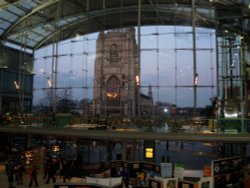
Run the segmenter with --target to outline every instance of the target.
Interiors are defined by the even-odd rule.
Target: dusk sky
[[[167,102],[182,107],[193,107],[193,88],[187,86],[193,86],[193,60],[192,27],[162,26],[155,26],[151,27],[141,27],[141,80],[142,92],[147,93],[147,87],[150,83],[153,87],[154,101]],[[85,36],[78,37],[59,43],[58,74],[58,80],[57,87],[71,87],[73,92],[74,99],[80,100],[84,98],[92,99],[93,74],[94,70],[95,52],[96,38],[99,33],[95,33]],[[198,81],[198,85],[203,87],[198,88],[197,107],[203,107],[210,104],[210,98],[216,95],[216,87],[208,87],[211,86],[216,86],[216,73],[215,30],[203,29],[196,28],[196,34],[197,38],[196,42],[197,50],[197,69],[199,77]],[[38,104],[42,95],[44,88],[48,88],[47,78],[51,78],[52,49],[51,46],[35,51],[35,58],[34,96],[34,105]],[[81,87],[88,87],[88,89],[84,89]]]

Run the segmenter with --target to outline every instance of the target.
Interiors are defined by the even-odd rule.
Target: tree
[[[39,101],[39,109],[36,109],[37,113],[46,113],[44,114],[52,113],[52,108],[53,110],[52,105],[53,107],[52,102],[52,93],[51,89],[45,89],[43,93],[43,95]]]
[[[43,96],[39,101],[39,103],[43,105],[44,106],[52,106],[51,100],[52,96],[51,90],[50,89],[46,89],[45,91],[44,89]]]
[[[74,109],[76,106],[77,102],[73,100],[72,99],[72,90],[68,89],[63,89],[63,91],[62,89],[58,95],[57,100],[58,98],[57,103],[57,112],[64,113],[70,113],[72,109]]]
[[[88,114],[90,108],[91,102],[89,99],[85,98],[84,98],[79,102],[79,106],[81,110],[82,109],[84,114]]]
[[[217,104],[219,100],[218,97],[212,97],[211,99],[210,97],[211,105],[207,105],[204,109],[201,110],[200,115],[203,116],[210,118],[214,118],[216,114],[216,112],[218,109]]]
[[[200,115],[208,118],[214,118],[214,107],[210,105],[206,105],[208,106],[204,106],[206,107],[204,108],[200,111]]]

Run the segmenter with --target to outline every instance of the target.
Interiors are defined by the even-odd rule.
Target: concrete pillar
[[[0,96],[0,113],[2,113],[2,96]]]
[[[112,159],[112,155],[113,143],[110,141],[108,141],[106,145],[107,147],[107,162],[110,162]]]
[[[134,139],[132,142],[133,142],[132,145],[133,143],[132,154],[132,160],[137,161],[138,161],[138,149],[137,140]]]
[[[32,139],[33,135],[31,134],[27,134],[27,146],[28,148],[32,146]]]
[[[127,142],[128,141],[124,140],[122,142],[122,159],[123,161],[127,161]]]

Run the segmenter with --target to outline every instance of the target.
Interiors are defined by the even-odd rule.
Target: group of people
[[[73,164],[71,160],[69,160],[61,158],[55,158],[47,157],[46,161],[45,162],[44,170],[44,174],[43,178],[46,179],[46,184],[47,184],[52,180],[54,184],[56,181],[56,176],[58,176],[61,178],[63,178],[63,182],[66,182],[66,180],[70,181],[71,177],[71,168]]]
[[[8,176],[8,178],[9,188],[15,188],[14,183],[16,183],[16,185],[23,185],[23,177],[26,170],[23,164],[20,162],[9,161],[7,165],[6,163],[6,172]],[[30,180],[28,186],[31,187],[33,183],[34,182],[36,186],[38,186],[37,175],[37,171],[35,167],[36,166],[32,166],[29,170]]]
[[[22,185],[24,184],[23,179],[24,173],[29,174],[29,180],[28,185],[30,188],[33,184],[34,185],[38,188],[37,169],[35,165],[33,165],[28,168],[24,166],[21,162],[17,162],[13,160],[6,162],[6,172],[8,177],[9,187],[10,188],[15,188],[15,185]],[[70,181],[71,177],[71,169],[73,164],[71,160],[56,158],[47,157],[45,162],[43,178],[45,179],[45,183],[48,184],[52,180],[54,184],[56,181],[56,177],[58,176],[61,178],[63,178],[63,182]]]
[[[44,183],[48,185],[51,181],[55,183],[57,178],[62,178],[63,182],[70,181],[72,176],[74,176],[75,170],[76,167],[80,168],[82,165],[82,157],[80,154],[75,162],[73,159],[60,157],[52,157],[48,155],[45,160],[44,167],[41,175],[43,175]],[[26,166],[19,160],[11,159],[13,160],[10,160],[6,161],[5,167],[8,178],[9,186],[9,188],[15,188],[15,186],[24,184],[23,179],[24,174],[28,174],[29,175],[29,179],[28,186],[30,187],[34,184],[37,188],[38,186],[38,181],[37,176],[38,172],[38,168],[36,168],[36,165],[30,165]],[[39,169],[39,173],[41,173],[40,171]]]
[[[19,185],[23,185],[23,177],[25,170],[25,169],[21,162],[8,161],[10,162],[7,164],[6,165],[6,172],[8,176],[9,188],[14,188],[14,187],[13,183],[16,182],[18,186]]]

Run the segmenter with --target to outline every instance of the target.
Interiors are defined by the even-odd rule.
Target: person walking
[[[31,187],[33,183],[34,180],[34,182],[36,187],[38,187],[37,175],[37,171],[34,165],[31,169],[30,174],[30,178],[29,187]]]
[[[23,185],[23,176],[25,171],[25,167],[20,163],[18,163],[18,167],[17,180],[17,185]]]
[[[70,181],[71,177],[70,174],[71,166],[71,162],[68,160],[64,160],[63,163],[63,168],[62,173],[63,171],[62,175],[63,173],[63,181],[65,184],[66,180]]]
[[[43,179],[46,179],[48,175],[49,166],[51,165],[52,161],[50,157],[46,157],[46,160],[44,166],[44,174]]]
[[[14,178],[14,170],[13,169],[9,171],[8,178],[9,188],[16,188],[13,186]]]
[[[53,162],[49,165],[48,170],[48,176],[46,182],[46,184],[48,184],[50,180],[51,178],[54,184],[56,181],[55,175],[56,171],[54,162]]]

